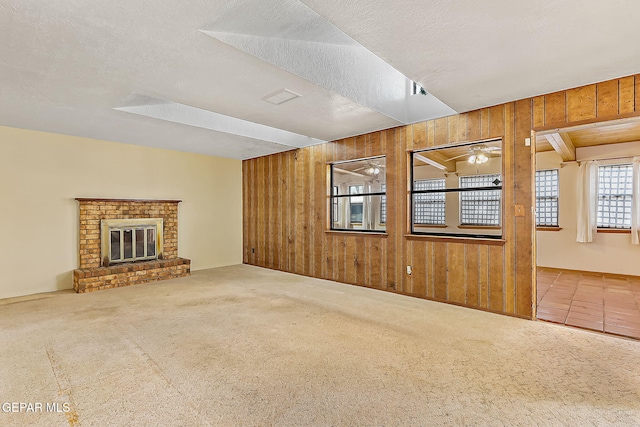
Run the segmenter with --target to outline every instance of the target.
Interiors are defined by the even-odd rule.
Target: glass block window
[[[414,224],[421,225],[446,225],[445,192],[438,192],[436,193],[418,193],[413,195],[413,200]],[[413,184],[413,191],[432,190],[445,190],[445,178],[440,179],[434,179],[416,180]]]
[[[501,188],[497,189],[491,189],[485,188],[477,191],[464,191],[460,193],[460,209],[461,225],[490,226],[500,226],[501,196]],[[477,175],[460,177],[460,188],[489,187],[501,186],[501,178],[500,174],[490,174],[486,175]]]
[[[380,211],[380,223],[385,225],[386,221],[386,195],[382,195],[384,196],[381,196]],[[387,193],[386,192],[386,184],[381,184],[381,192]]]
[[[558,198],[559,194],[558,169],[546,170],[536,171],[536,226],[552,226],[556,227],[559,225],[558,218]]]
[[[631,229],[632,186],[633,170],[631,164],[620,164],[616,165],[607,165],[598,167],[598,193],[597,216],[597,227],[602,228]]]

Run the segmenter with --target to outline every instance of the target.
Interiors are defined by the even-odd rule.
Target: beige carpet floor
[[[247,266],[234,266],[195,272],[191,277],[82,295],[64,292],[0,301],[0,406],[11,410],[7,403],[43,403],[43,412],[0,412],[0,426],[207,426],[437,426],[441,425],[480,426],[640,426],[640,342],[542,322],[527,321],[373,290]],[[60,412],[46,412],[46,405],[56,403]]]

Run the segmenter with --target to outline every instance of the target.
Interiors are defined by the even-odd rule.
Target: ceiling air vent
[[[301,97],[301,95],[286,89],[282,89],[266,96],[263,99],[266,101],[275,105],[279,105],[283,103],[298,97]]]

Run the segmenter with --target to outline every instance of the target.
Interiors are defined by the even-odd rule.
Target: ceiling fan
[[[471,164],[482,164],[488,161],[490,156],[495,155],[501,155],[501,147],[490,147],[483,144],[479,144],[468,148],[468,152],[464,154],[460,155],[447,159],[447,161],[457,159],[462,157],[469,156],[468,161]]]
[[[368,161],[365,165],[354,170],[354,172],[358,172],[363,173],[370,176],[377,176],[385,169],[385,165],[379,163],[374,161]]]

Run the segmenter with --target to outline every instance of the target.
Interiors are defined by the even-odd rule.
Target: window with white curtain
[[[631,164],[614,164],[612,165],[603,165],[598,167],[597,206],[597,228],[625,229],[631,229],[632,195],[633,169]]]

